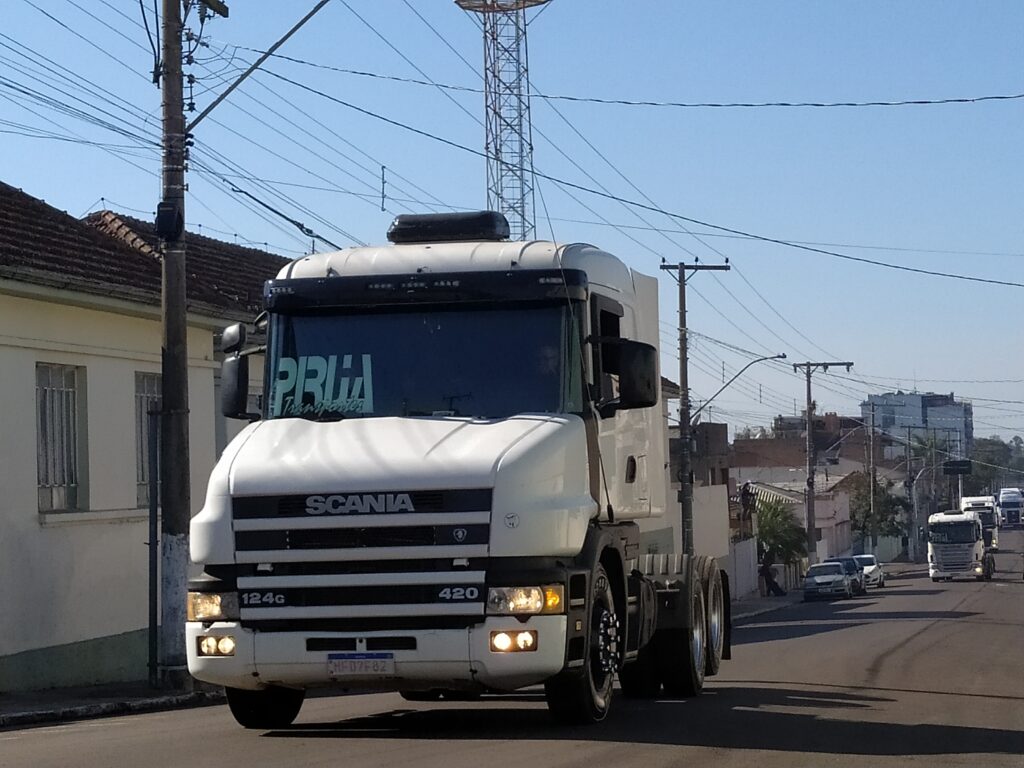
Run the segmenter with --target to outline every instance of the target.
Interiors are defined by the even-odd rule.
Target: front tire
[[[585,724],[599,722],[606,717],[611,705],[614,675],[620,663],[619,649],[620,643],[619,622],[615,612],[614,598],[609,579],[603,565],[598,564],[593,574],[587,650],[582,672],[566,670],[545,683],[545,694],[549,710],[557,721],[569,724]]]
[[[304,701],[305,691],[274,686],[258,690],[246,690],[229,687],[225,688],[228,706],[237,723],[247,729],[274,729],[287,727],[294,722]]]

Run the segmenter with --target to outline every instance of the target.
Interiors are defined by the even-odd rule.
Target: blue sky
[[[534,99],[535,166],[546,174],[633,200],[646,196],[666,211],[778,239],[831,244],[831,251],[918,268],[1024,283],[1024,100],[904,107],[723,109],[622,106]],[[956,393],[974,399],[977,435],[1024,433],[1024,289],[912,274],[743,239],[540,180],[537,217],[539,235],[600,244],[644,272],[655,273],[661,259],[733,264],[732,272],[699,274],[691,284],[689,320],[694,333],[691,385],[698,401],[751,358],[730,346],[760,353],[787,352],[791,361],[831,358],[856,362],[850,379],[816,376],[816,398],[823,409],[855,414],[863,395],[896,387]],[[1017,2],[846,2],[626,3],[607,0],[555,0],[529,17],[532,87],[541,94],[665,102],[862,101],[977,97],[1024,92],[1024,4]],[[293,227],[232,193],[202,165],[240,186],[339,245],[380,242],[394,213],[436,207],[484,207],[485,173],[482,158],[396,127],[268,74],[275,73],[357,107],[475,149],[483,149],[483,96],[274,60],[198,126],[186,218],[210,236],[259,242],[289,256],[311,247]],[[159,195],[159,157],[139,142],[158,136],[160,95],[148,79],[153,60],[136,0],[7,0],[0,40],[0,121],[0,178],[77,216],[104,206],[149,218]],[[342,69],[479,89],[483,39],[476,23],[448,0],[334,0],[279,53]],[[258,51],[270,45],[315,3],[233,0],[230,19],[208,23],[193,67],[195,104],[201,110]],[[763,424],[803,403],[803,383],[784,367],[759,364],[716,400],[710,414],[735,426]],[[662,321],[665,373],[674,376],[675,286],[662,274]],[[42,93],[126,130],[130,138],[37,102],[23,92]],[[379,165],[387,165],[389,211],[380,211]],[[70,69],[89,93],[52,76]],[[74,141],[37,138],[41,129]]]

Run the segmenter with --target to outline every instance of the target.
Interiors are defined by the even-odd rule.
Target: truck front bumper
[[[434,688],[512,690],[542,682],[559,672],[565,666],[567,617],[563,615],[533,616],[523,621],[513,617],[487,617],[481,624],[462,630],[396,630],[376,632],[257,632],[242,627],[239,622],[186,623],[187,662],[190,673],[199,680],[235,688],[256,689],[269,685],[300,687],[334,686],[344,688],[382,690],[420,690]],[[329,650],[309,650],[309,639],[319,648],[355,643],[354,652],[367,652],[367,640],[372,648],[414,644],[414,649],[387,651],[394,659],[394,674],[332,677],[329,671]],[[537,633],[536,651],[498,652],[490,650],[491,632],[520,632],[529,630]],[[206,656],[200,654],[200,643],[205,636],[233,638],[235,654]]]
[[[967,569],[959,570],[943,570],[933,564],[929,565],[929,577],[935,579],[974,578],[984,575],[984,567],[982,563],[978,562]]]

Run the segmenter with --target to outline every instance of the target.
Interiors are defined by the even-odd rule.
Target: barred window
[[[135,431],[136,453],[137,506],[141,508],[149,506],[149,492],[150,474],[149,470],[150,448],[150,431],[152,422],[148,412],[160,410],[161,384],[161,374],[136,372],[135,377]]]
[[[38,509],[42,511],[79,509],[84,499],[79,498],[81,480],[79,416],[79,391],[84,385],[84,369],[73,366],[38,363],[36,367],[36,416]]]

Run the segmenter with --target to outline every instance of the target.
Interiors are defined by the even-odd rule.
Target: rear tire
[[[653,639],[650,643],[642,648],[633,663],[625,665],[619,674],[620,687],[624,696],[635,699],[654,698],[660,693],[661,682],[658,676],[657,660]]]
[[[691,697],[700,694],[703,688],[705,677],[707,646],[707,622],[703,591],[696,569],[692,567],[681,596],[689,607],[689,626],[684,628],[663,630],[657,633],[659,666],[663,672],[663,682],[666,693],[671,696]]]
[[[228,706],[237,723],[247,729],[274,729],[287,727],[293,723],[301,708],[306,691],[273,686],[259,690],[246,690],[229,687],[225,688]]]
[[[615,613],[614,597],[604,565],[598,564],[593,572],[591,604],[587,640],[587,651],[582,670],[566,670],[545,682],[545,693],[549,711],[557,721],[569,724],[587,724],[601,721],[606,717],[611,705],[614,675],[620,663],[619,651],[620,643],[619,622]]]
[[[708,557],[697,557],[695,570],[701,574],[701,583],[704,594],[706,621],[705,634],[707,646],[705,669],[705,676],[715,676],[719,671],[724,649],[725,624],[726,622],[724,596],[721,574],[716,559]]]

